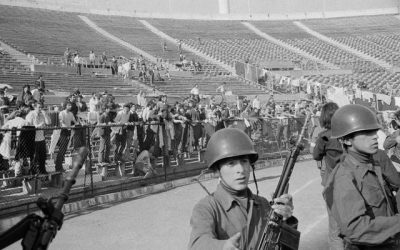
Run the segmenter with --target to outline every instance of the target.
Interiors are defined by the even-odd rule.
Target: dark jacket
[[[332,213],[340,229],[340,232],[346,241],[354,245],[369,245],[370,247],[365,249],[393,249],[393,244],[389,241],[398,233],[400,233],[400,215],[394,213],[396,212],[388,190],[388,185],[397,190],[400,185],[400,177],[390,160],[384,152],[380,150],[373,156],[373,160],[369,163],[361,163],[349,154],[343,155],[343,159],[335,168],[328,179],[323,193],[328,208]]]
[[[314,160],[319,161],[325,160],[322,169],[323,167],[322,171],[324,171],[322,178],[322,185],[325,185],[327,179],[330,174],[337,164],[339,163],[341,155],[343,154],[342,144],[336,139],[331,138],[331,130],[323,130],[318,136],[313,152],[313,156]]]

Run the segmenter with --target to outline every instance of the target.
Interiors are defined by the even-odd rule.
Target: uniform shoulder
[[[354,173],[353,175],[353,171],[350,165],[349,167],[349,164],[351,163],[344,161],[339,162],[336,167],[337,169],[337,170],[335,174],[335,178],[336,180],[345,179],[353,179]]]
[[[216,200],[213,194],[209,195],[208,195],[199,200],[196,204],[196,208],[197,206],[202,207],[206,207],[214,205],[216,202]]]

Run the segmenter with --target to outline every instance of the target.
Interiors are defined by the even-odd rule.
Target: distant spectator
[[[19,110],[12,112],[9,117],[7,122],[2,126],[2,129],[21,128],[29,124],[25,120],[26,113],[20,110]],[[13,132],[9,131],[8,132],[4,134],[4,137],[2,143],[1,141],[0,149],[0,153],[4,161],[4,166],[5,164],[8,169],[8,160],[10,160],[12,156],[11,152],[12,146],[12,133]],[[17,160],[16,158],[15,169],[15,175],[18,176],[22,174],[22,166],[23,160],[22,158],[18,158]],[[17,131],[15,135],[20,136],[21,131]]]
[[[5,95],[4,91],[2,90],[0,90],[0,106],[3,112],[4,113],[8,113],[8,106],[10,105],[10,101],[9,100]]]
[[[45,167],[46,159],[46,143],[44,134],[44,130],[35,130],[35,149],[34,160],[33,165],[36,166],[30,170],[33,174],[37,173],[44,174],[48,174]],[[34,110],[30,111],[26,117],[26,121],[31,125],[36,127],[34,128],[42,128],[51,123],[50,119],[42,109],[44,105],[37,101],[33,103]],[[38,169],[35,168],[37,165]]]
[[[117,75],[118,73],[118,61],[113,55],[111,65],[112,75]]]
[[[182,52],[182,40],[179,40],[178,43],[178,53],[181,54]]]
[[[111,129],[110,127],[99,127],[98,130],[98,135],[100,138],[100,143],[98,157],[98,162],[101,163],[110,163],[109,157],[110,153],[111,143],[110,139]],[[111,121],[110,112],[112,107],[110,104],[106,104],[101,108],[103,109],[103,113],[101,114],[99,118],[98,125],[108,125]]]
[[[165,40],[162,40],[161,44],[163,52],[166,52],[167,50],[167,44]]]
[[[64,53],[64,59],[67,66],[70,66],[72,63],[72,55],[70,50],[68,49],[70,48],[66,48],[66,51]]]
[[[166,68],[165,71],[165,75],[170,81],[171,79],[171,77],[169,72],[169,68]]]
[[[104,51],[100,58],[100,63],[102,66],[102,68],[105,68],[107,64],[107,59],[108,61],[106,54],[106,52]]]
[[[74,59],[74,62],[76,66],[77,71],[75,72],[79,75],[81,75],[81,68],[82,64],[81,59],[79,55],[79,53],[77,53]]]
[[[96,56],[94,52],[92,51],[94,50],[90,51],[89,55],[89,59],[90,67],[94,68],[95,66],[95,60]]]
[[[119,127],[112,128],[115,129],[116,138],[115,139],[115,150],[114,161],[117,162],[118,160],[122,160],[122,155],[124,148],[125,150],[126,142],[126,128],[123,126],[119,126]],[[117,124],[123,125],[127,123],[128,123],[130,115],[130,107],[129,103],[126,103],[123,108],[117,115],[114,121]]]
[[[26,105],[30,105],[31,101],[33,100],[33,98],[32,94],[30,90],[30,85],[27,84],[23,86],[23,89],[21,94],[18,98],[19,103],[22,104]]]
[[[140,73],[139,71],[139,81],[145,82],[147,78],[147,74],[145,70],[144,69],[141,69]]]
[[[216,92],[220,93],[221,97],[222,97],[222,101],[225,101],[226,85],[226,82],[224,82],[219,86],[217,87]]]
[[[72,106],[71,102],[67,102],[65,105],[65,110],[64,110],[59,113],[59,119],[61,128],[62,127],[59,140],[58,142],[59,148],[58,155],[57,153],[55,164],[55,170],[58,171],[63,171],[63,166],[62,164],[65,157],[65,155],[68,146],[71,133],[71,129],[66,127],[71,127],[78,123],[77,122],[75,118],[75,117],[71,111],[72,107]]]
[[[137,101],[138,105],[140,105],[142,107],[146,107],[147,105],[146,97],[146,93],[144,91],[140,90],[137,96]]]
[[[3,90],[4,90],[4,94],[6,98],[7,97],[11,105],[14,101],[15,103],[15,97],[7,91],[10,89],[6,86],[5,86]]]
[[[200,96],[199,98],[200,93],[199,93],[200,91],[198,85],[199,84],[195,84],[191,91],[190,92],[191,95],[194,100],[196,100],[196,102],[200,102]]]
[[[157,69],[155,75],[155,81],[164,81],[164,80],[161,76],[159,69]]]
[[[41,95],[38,85],[36,85],[32,91],[31,94],[32,92],[32,96],[35,101],[39,102],[41,99]]]
[[[150,86],[153,86],[155,77],[155,74],[153,68],[149,68],[148,74],[149,73]]]
[[[76,103],[78,110],[78,112],[86,112],[88,109],[85,101],[83,101],[83,96],[81,95],[77,95],[77,99]]]
[[[253,110],[255,108],[259,110],[261,109],[261,103],[257,95],[256,95],[252,103]]]
[[[100,110],[101,103],[100,100],[100,96],[98,94],[94,93],[92,93],[92,96],[89,101],[89,111],[92,112],[96,111],[99,112]]]
[[[38,88],[43,90],[44,92],[45,90],[45,81],[43,80],[43,76],[41,75],[40,74],[38,78],[35,82],[35,84]]]

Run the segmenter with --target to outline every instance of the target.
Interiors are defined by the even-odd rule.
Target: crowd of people
[[[49,125],[76,129],[55,129],[51,131],[42,130],[43,136],[39,135],[37,144],[38,152],[32,151],[28,157],[35,167],[30,172],[46,173],[42,160],[44,151],[48,153],[55,159],[55,171],[63,171],[63,160],[68,149],[76,148],[85,142],[77,143],[72,141],[75,133],[81,125],[102,126],[90,129],[90,138],[99,140],[99,147],[97,161],[104,164],[122,161],[133,160],[144,150],[155,156],[159,155],[159,147],[165,145],[167,151],[181,162],[185,155],[206,146],[207,140],[205,124],[210,125],[215,131],[229,126],[229,120],[257,117],[272,118],[286,118],[305,115],[306,110],[313,110],[316,106],[311,102],[306,101],[276,104],[272,97],[267,103],[261,104],[257,96],[252,101],[245,97],[238,97],[236,104],[227,103],[222,99],[213,96],[209,101],[199,96],[197,91],[180,102],[170,103],[166,95],[156,96],[150,96],[141,90],[134,101],[123,104],[116,103],[114,97],[106,92],[94,93],[86,103],[84,96],[76,88],[61,106],[50,106],[43,119],[45,123],[17,123],[19,128],[26,126],[33,126],[37,128],[42,128]],[[39,77],[35,84],[35,89],[31,93],[29,85],[24,86],[22,93],[15,101],[18,110],[11,113],[4,122],[3,129],[10,129],[14,127],[14,122],[24,120],[29,114],[37,109],[43,110],[44,105],[43,94],[44,82],[43,77]],[[17,138],[11,136],[10,131],[3,134],[10,134],[9,140],[3,140],[5,151],[0,150],[4,160],[2,169],[6,169],[11,165],[8,160],[13,159],[10,148],[18,146],[10,143]],[[164,124],[161,126],[142,125],[150,123]],[[283,130],[283,125],[280,137],[288,139]],[[35,90],[39,90],[42,95],[36,96]],[[142,122],[141,125],[128,125],[136,122]],[[51,141],[44,144],[43,137]],[[21,165],[27,164],[27,160],[21,161]],[[20,147],[30,148],[21,143]],[[43,145],[47,145],[47,149],[43,151]],[[57,156],[53,157],[54,152],[58,152]],[[4,96],[8,95],[6,90]],[[113,146],[114,151],[110,152]],[[36,163],[40,161],[40,166]],[[2,94],[0,90],[0,99]]]

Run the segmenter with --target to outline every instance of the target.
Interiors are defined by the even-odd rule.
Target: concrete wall
[[[0,4],[41,8],[66,11],[112,15],[121,15],[143,17],[189,19],[236,19],[243,20],[247,19],[262,20],[293,19],[350,16],[365,15],[388,14],[394,14],[398,13],[400,0],[113,0],[115,1],[106,0],[0,0]]]

